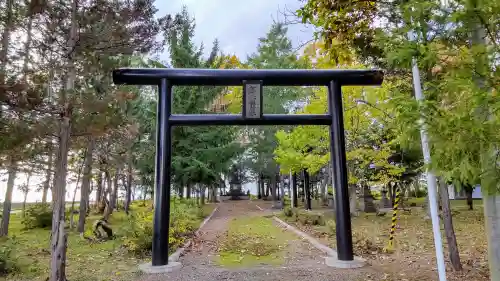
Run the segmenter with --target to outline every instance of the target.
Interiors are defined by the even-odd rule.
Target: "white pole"
[[[437,200],[437,192],[436,177],[431,171],[427,170],[426,172],[427,180],[429,201],[433,232],[435,247],[439,280],[442,281],[446,281],[445,263],[444,260],[442,239],[439,220]],[[416,59],[413,57],[412,64],[413,83],[416,100],[420,102],[424,100],[422,91],[419,71]],[[419,120],[421,127],[420,131],[421,137],[422,150],[425,164],[428,165],[431,160],[428,137],[423,120]],[[412,33],[409,32],[410,41],[414,38]]]
[[[289,173],[290,175],[289,182],[290,190],[289,188],[291,195],[290,193],[291,203],[291,207],[293,208],[295,200],[297,200],[297,198],[295,198],[295,195],[293,191],[293,184],[295,184],[295,182],[293,180],[293,174],[291,170],[291,168]]]

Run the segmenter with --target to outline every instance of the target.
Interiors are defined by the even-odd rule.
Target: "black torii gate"
[[[351,223],[349,208],[348,179],[346,160],[341,87],[346,86],[380,85],[383,80],[383,72],[378,70],[328,70],[324,69],[312,70],[295,69],[279,70],[217,69],[172,69],[150,68],[125,68],[112,71],[114,84],[145,85],[157,85],[159,90],[157,113],[157,130],[155,196],[154,227],[152,253],[152,266],[168,265],[168,242],[170,211],[170,194],[172,143],[171,127],[176,126],[219,125],[329,125],[331,160],[334,171],[335,202],[336,208],[336,234],[338,259],[342,261],[350,261],[354,259],[352,242]],[[244,86],[243,109],[242,114],[171,114],[172,87],[177,85],[200,86]],[[263,86],[328,86],[328,114],[262,114]]]

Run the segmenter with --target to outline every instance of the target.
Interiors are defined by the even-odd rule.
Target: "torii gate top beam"
[[[115,84],[144,85],[158,85],[162,79],[167,79],[172,85],[225,86],[241,86],[244,80],[261,80],[263,86],[328,86],[331,81],[338,81],[344,86],[373,86],[382,84],[383,80],[383,73],[381,70],[355,69],[197,69],[175,68],[121,68],[113,71],[113,80]]]

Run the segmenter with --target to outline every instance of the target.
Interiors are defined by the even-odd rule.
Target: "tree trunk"
[[[30,189],[29,188],[30,184],[30,180],[32,173],[30,170],[27,174],[27,176],[26,185],[24,189],[23,187],[23,199],[22,212],[23,218],[25,215],[26,207],[27,197],[29,193]]]
[[[10,46],[10,42],[11,32],[14,26],[14,6],[15,0],[7,0],[5,8],[5,23],[4,27],[1,41],[0,56],[0,85],[5,84],[6,78],[6,70],[8,62],[8,51]],[[0,106],[0,117],[1,115],[2,108]]]
[[[350,212],[351,216],[357,216],[357,201],[356,188],[357,188],[355,184],[350,184],[349,187],[350,208]]]
[[[77,20],[78,0],[73,0],[72,4],[71,19],[71,24],[66,49],[68,62],[67,65],[67,74],[66,84],[59,96],[59,104],[61,108],[60,123],[60,128],[58,139],[58,153],[56,162],[55,181],[53,192],[55,196],[53,199],[53,213],[51,239],[51,256],[49,281],[66,281],[65,267],[66,263],[67,238],[65,230],[65,198],[66,188],[67,166],[69,147],[71,128],[71,121],[72,115],[70,101],[67,96],[74,88],[74,83],[76,79],[76,70],[74,64],[73,52],[77,41]]]
[[[210,202],[215,203],[218,201],[217,198],[217,190],[216,186],[212,186],[212,190],[211,188],[212,194],[212,198],[211,196],[212,201]]]
[[[200,205],[204,205],[205,203],[205,196],[206,186],[204,184],[200,184],[202,185],[199,185],[200,193]]]
[[[103,203],[105,207],[104,208],[103,217],[106,222],[110,221],[109,220],[109,218],[112,213],[112,208],[110,207],[110,203],[107,197],[103,197]]]
[[[112,197],[113,187],[112,183],[112,179],[111,174],[108,168],[104,173],[105,176],[106,186],[104,190],[105,190],[105,196],[109,201]]]
[[[23,83],[27,83],[28,67],[30,60],[30,49],[32,38],[32,30],[33,18],[33,14],[30,14],[28,21],[27,32],[27,37],[24,48],[24,52],[23,73]],[[29,192],[29,180],[31,175],[31,171],[28,175],[26,184],[26,188],[24,194],[22,212],[24,218],[25,214],[27,197]]]
[[[292,196],[293,200],[292,205],[293,208],[297,208],[298,206],[298,195],[297,178],[297,174],[295,173],[293,173],[290,181],[292,186],[291,191],[292,189]]]
[[[395,195],[395,188],[392,183],[391,181],[389,184],[388,182],[388,193],[390,204],[391,209],[394,205]]]
[[[269,197],[270,191],[270,182],[268,179],[265,183],[265,197]]]
[[[53,189],[54,198],[53,199],[53,213],[51,239],[51,261],[50,265],[51,271],[49,281],[66,281],[65,269],[66,259],[67,239],[65,231],[65,199],[66,187],[67,165],[69,146],[69,141],[71,125],[70,120],[71,117],[69,112],[67,112],[60,123],[59,141],[58,156],[57,154],[56,164],[55,179]]]
[[[467,189],[466,192],[466,201],[469,208],[469,210],[473,210],[473,199],[472,197],[473,191],[469,189]]]
[[[290,203],[291,207],[293,204],[293,199],[292,199],[293,197],[291,188],[292,182],[292,174],[290,170],[287,176],[288,176],[288,181],[287,190],[291,205]]]
[[[107,222],[109,218],[109,216],[113,213],[113,209],[111,205],[111,201],[113,200],[113,193],[112,180],[109,168],[105,171],[106,184],[105,193],[103,197],[105,202],[104,207],[105,205],[104,212],[104,217]]]
[[[267,180],[263,178],[261,181],[261,188],[262,188],[261,192],[262,198],[263,198],[267,200],[268,192],[268,187]]]
[[[321,181],[320,186],[320,201],[322,206],[328,206],[328,202],[326,194],[327,185],[329,176],[328,173],[324,173],[323,175],[324,175]]]
[[[285,195],[284,188],[284,176],[282,175],[280,175],[280,183],[279,181],[280,188],[281,198],[280,196],[281,205],[282,210],[285,206],[285,198],[284,193]]]
[[[27,37],[24,48],[24,52],[23,73],[23,82],[27,84],[27,76],[29,71],[30,53],[30,49],[32,38],[32,31],[33,17],[33,13],[31,13],[28,20],[27,31]]]
[[[29,192],[25,192],[24,195],[23,200],[22,211],[23,217],[25,216],[26,206],[27,199],[28,193]]]
[[[132,180],[133,182],[132,173],[132,168],[133,162],[131,150],[130,150],[128,155],[127,176],[126,193],[124,206],[125,212],[128,216],[131,202],[132,192]]]
[[[52,143],[49,144],[48,155],[48,159],[46,173],[45,180],[43,185],[42,198],[42,203],[46,203],[47,201],[47,194],[50,187],[50,183],[52,175],[53,154],[52,147]],[[49,140],[50,142],[53,140]]]
[[[257,199],[261,199],[262,198],[261,189],[261,184],[262,178],[261,180],[260,173],[257,180]]]
[[[443,220],[445,233],[448,245],[449,257],[452,265],[455,271],[463,270],[460,259],[459,252],[457,244],[456,237],[454,230],[450,205],[449,198],[448,190],[446,182],[441,178],[439,180],[439,195],[441,200],[442,206]]]
[[[92,175],[93,153],[95,146],[95,141],[94,137],[90,136],[87,145],[87,149],[85,158],[83,174],[81,190],[81,196],[79,210],[79,220],[77,230],[80,234],[83,234],[85,230],[85,222],[87,214],[87,207],[89,203],[90,185]]]
[[[118,209],[118,203],[117,205],[118,199],[118,179],[120,171],[118,170],[117,170],[113,178],[112,185],[112,192],[110,196],[110,207],[113,211],[114,210]]]
[[[189,199],[191,198],[192,188],[192,184],[187,184],[186,189],[186,198]]]
[[[17,161],[11,156],[9,161],[7,187],[3,207],[2,222],[0,226],[0,237],[8,235],[8,230],[10,219],[11,208],[12,200],[12,196],[17,170]]]
[[[311,202],[311,190],[310,177],[308,171],[304,169],[303,172],[303,187],[305,202],[304,206],[306,210],[310,210],[312,209]]]
[[[197,205],[200,205],[200,189],[199,184],[195,184],[193,187],[194,194],[193,196],[195,199],[195,201]]]
[[[70,229],[73,229],[74,225],[74,210],[76,195],[79,188],[78,186],[79,186],[80,179],[83,166],[86,161],[85,158],[84,159],[81,165],[78,170],[77,180],[75,186],[73,193],[72,202],[70,210]],[[88,156],[86,152],[84,157]]]
[[[94,182],[90,179],[89,178],[90,182],[90,187],[87,194],[88,194],[87,197],[87,202],[86,215],[87,217],[90,213],[91,208],[90,201],[90,195],[93,191],[93,186]]]
[[[272,206],[274,208],[279,207],[279,203],[277,201],[277,184],[276,175],[272,175],[270,180],[271,182],[271,194],[273,203]]]
[[[103,186],[102,169],[100,166],[99,169],[97,177],[97,187],[95,201],[95,208],[98,209],[100,204],[102,200]]]

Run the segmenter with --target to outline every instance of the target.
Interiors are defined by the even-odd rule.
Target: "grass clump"
[[[299,211],[299,210],[300,209],[288,207],[284,209],[283,214],[286,218],[286,220],[294,222],[298,222],[303,225],[314,225],[325,226],[326,224],[326,220],[322,214],[315,213],[313,212]]]
[[[292,234],[275,226],[271,219],[263,217],[245,217],[232,220],[227,231],[227,236],[222,244],[219,248],[219,252],[220,256],[219,261],[219,265],[230,267],[242,267],[263,264],[282,264],[284,261],[284,253],[289,241],[295,238]]]
[[[15,238],[0,238],[0,276],[2,276],[12,272],[16,270],[16,263],[15,258],[13,254],[15,250],[16,244],[17,242]]]

